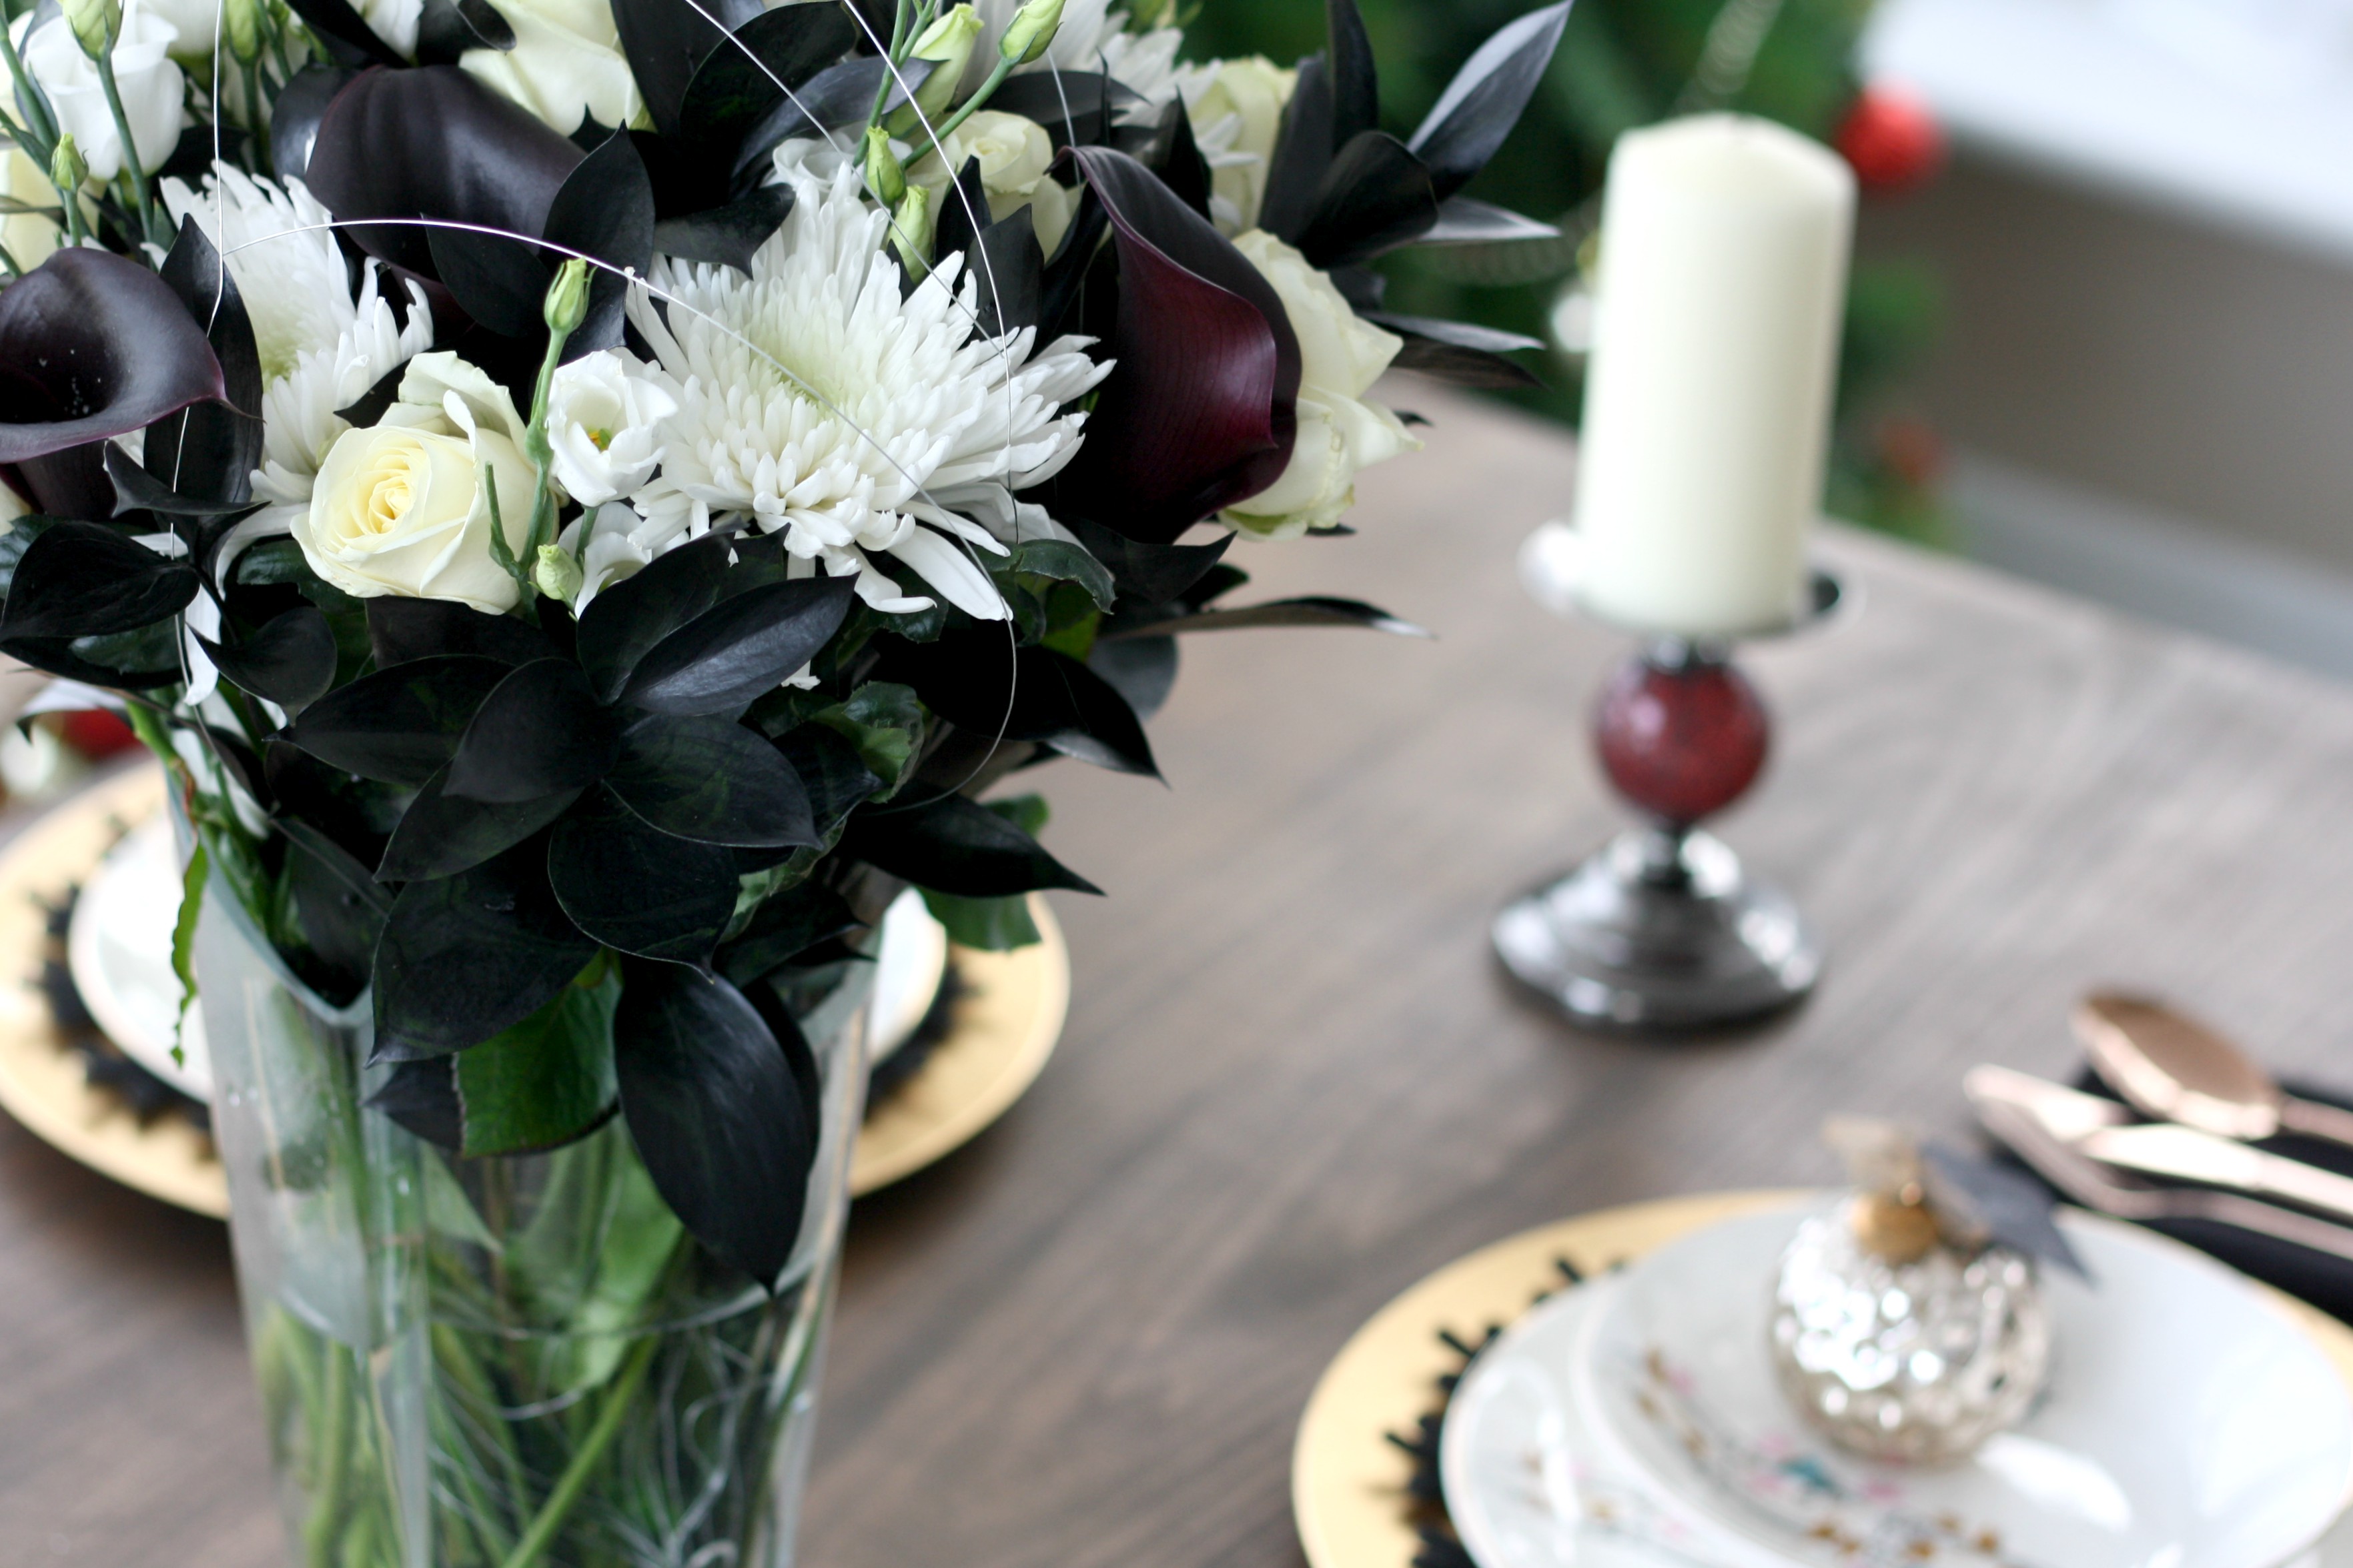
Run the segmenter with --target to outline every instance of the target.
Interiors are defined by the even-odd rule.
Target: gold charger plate
[[[146,764],[105,780],[53,808],[0,849],[0,1108],[59,1151],[131,1187],[198,1214],[227,1217],[227,1177],[207,1137],[177,1115],[142,1124],[115,1095],[88,1083],[79,1058],[62,1042],[34,978],[46,934],[46,910],[90,876],[122,833],[163,808],[162,770]],[[1036,1079],[1055,1048],[1067,1010],[1071,973],[1063,937],[1043,899],[1033,896],[1031,911],[1042,941],[1008,954],[953,949],[965,992],[955,1003],[955,1028],[916,1074],[872,1110],[853,1154],[852,1193],[861,1194],[902,1178],[959,1147],[999,1117]],[[22,964],[16,984],[7,984],[6,965]]]
[[[1438,1338],[1442,1330],[1473,1343],[1493,1326],[1507,1327],[1542,1296],[1562,1288],[1557,1258],[1590,1277],[1705,1226],[1751,1211],[1783,1205],[1810,1195],[1800,1189],[1694,1194],[1598,1211],[1521,1233],[1442,1267],[1392,1300],[1360,1328],[1322,1375],[1303,1415],[1293,1454],[1293,1503],[1295,1523],[1311,1568],[1409,1568],[1420,1544],[1408,1488],[1414,1462],[1384,1434],[1410,1434],[1439,1402],[1438,1379],[1461,1369],[1462,1358]],[[2353,1388],[2353,1330],[2298,1300],[2257,1287],[2316,1340]]]

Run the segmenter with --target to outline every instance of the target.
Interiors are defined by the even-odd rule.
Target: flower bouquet
[[[1392,364],[1482,384],[1525,378],[1496,332],[1383,314],[1372,258],[1397,246],[1534,237],[1546,230],[1460,194],[1518,116],[1561,35],[1566,2],[1512,23],[1476,53],[1410,140],[1380,130],[1374,63],[1352,0],[1331,0],[1331,49],[1286,71],[1260,59],[1181,66],[1166,6],[854,0],[41,0],[4,35],[14,100],[0,258],[1,651],[113,699],[170,770],[187,873],[174,962],[206,1011],[248,1321],[292,1539],[315,1565],[771,1564],[787,1561],[863,1069],[858,1034],[873,920],[910,883],[965,943],[1020,944],[1034,889],[1094,889],[1040,846],[1035,798],[981,799],[1013,771],[1057,755],[1154,774],[1144,723],[1169,689],[1180,632],[1268,625],[1400,625],[1345,599],[1230,605],[1232,538],[1341,532],[1356,470],[1417,444],[1366,390]]]

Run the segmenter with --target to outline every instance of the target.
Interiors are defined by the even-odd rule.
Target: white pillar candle
[[[1854,199],[1852,173],[1835,153],[1789,130],[1757,118],[1718,114],[1687,118],[1623,135],[1610,159],[1603,211],[1593,345],[1588,362],[1575,515],[1584,543],[1579,594],[1588,609],[1620,624],[1690,637],[1763,630],[1792,617],[1803,594],[1806,538],[1820,506]]]

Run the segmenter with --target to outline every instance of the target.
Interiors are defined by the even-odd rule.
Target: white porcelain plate
[[[1570,1353],[1573,1398],[1608,1461],[1636,1475],[1674,1508],[1811,1568],[1927,1563],[1978,1568],[2279,1568],[2312,1547],[2344,1510],[2353,1481],[2353,1398],[2320,1348],[2242,1278],[2192,1250],[2136,1227],[2069,1211],[2061,1221],[2096,1283],[2044,1269],[2055,1334],[2052,1381],[2027,1419],[1956,1466],[1884,1467],[1850,1458],[1805,1428],[1779,1394],[1767,1357],[1768,1282],[1803,1208],[1738,1218],[1681,1239],[1647,1257],[1597,1302]]]

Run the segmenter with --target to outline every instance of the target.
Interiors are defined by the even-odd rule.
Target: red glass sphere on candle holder
[[[1754,687],[1728,663],[1694,659],[1669,663],[1640,656],[1621,667],[1605,687],[1596,712],[1595,739],[1602,764],[1613,785],[1628,801],[1670,826],[1686,827],[1728,806],[1747,790],[1760,773],[1769,747],[1767,710]]]

